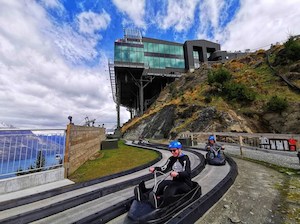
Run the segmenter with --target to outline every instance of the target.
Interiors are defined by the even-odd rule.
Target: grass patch
[[[86,162],[75,171],[69,178],[71,180],[77,183],[86,181],[117,173],[134,168],[141,165],[145,164],[158,158],[159,154],[154,151],[142,149],[125,145],[123,141],[118,141],[118,149],[101,150],[100,153],[96,154],[93,159]]]

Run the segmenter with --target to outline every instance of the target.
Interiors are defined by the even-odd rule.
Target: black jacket
[[[188,186],[192,186],[191,175],[191,169],[189,157],[187,155],[183,155],[179,157],[173,157],[172,155],[162,167],[155,167],[155,170],[160,171],[165,173],[171,171],[173,167],[173,166],[177,161],[181,164],[182,168],[182,170],[178,172],[180,174],[172,179],[175,181],[185,182]]]

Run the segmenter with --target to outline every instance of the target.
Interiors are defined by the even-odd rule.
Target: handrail
[[[65,139],[66,133],[65,129],[0,129],[0,179],[42,171],[55,168],[62,167],[65,149]]]
[[[269,58],[269,53],[268,51],[266,52],[267,64],[272,71],[273,74],[280,77],[290,88],[294,90],[299,92],[300,94],[300,87],[299,87],[293,83],[291,82],[290,81],[288,78],[283,75],[279,74],[279,73],[271,64]]]

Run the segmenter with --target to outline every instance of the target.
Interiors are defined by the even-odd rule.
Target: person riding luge
[[[220,150],[224,150],[224,146],[223,146],[216,142],[215,137],[212,135],[210,135],[208,139],[208,143],[206,144],[205,148],[208,152],[206,155],[206,161],[211,165],[224,165],[226,162],[225,157],[222,151]]]
[[[154,174],[154,184],[152,188],[146,188],[144,180],[134,188],[134,192],[135,198],[132,203],[128,212],[127,217],[135,222],[142,223],[163,223],[202,195],[201,187],[197,182],[191,181],[191,166],[189,157],[182,152],[182,146],[180,142],[176,141],[171,141],[168,147],[172,154],[164,165],[160,167],[150,167],[148,170]],[[159,179],[158,177],[159,173],[163,175]]]
[[[165,180],[160,183],[157,188],[155,193],[149,195],[149,199],[154,205],[156,207],[159,205],[163,197],[165,205],[166,204],[170,203],[169,199],[173,196],[177,194],[181,194],[190,191],[193,185],[191,178],[191,169],[189,157],[182,152],[182,144],[177,141],[173,141],[168,145],[170,152],[171,150],[172,155],[162,167],[149,167],[149,171],[153,173],[155,171],[160,171],[164,173],[171,171],[170,175],[173,180]]]

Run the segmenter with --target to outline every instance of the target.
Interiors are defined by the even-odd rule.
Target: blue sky
[[[222,50],[233,51],[238,50],[268,48],[272,43],[281,42],[287,39],[288,35],[300,34],[300,0],[267,0],[263,1],[253,0],[119,0],[0,0],[0,121],[22,128],[64,128],[68,121],[67,117],[72,114],[75,124],[83,124],[86,116],[100,124],[104,123],[108,127],[113,127],[116,122],[115,105],[112,100],[107,63],[109,59],[113,58],[113,50],[114,40],[123,37],[123,28],[139,28],[144,36],[183,43],[185,40],[204,39],[220,42]],[[126,122],[130,116],[124,107],[121,112],[122,122]]]

